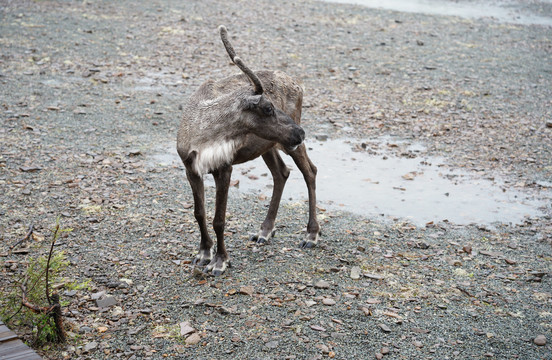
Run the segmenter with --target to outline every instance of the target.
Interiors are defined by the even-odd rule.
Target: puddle
[[[438,15],[456,16],[473,19],[480,18],[491,18],[500,22],[527,25],[541,25],[552,26],[552,17],[543,15],[539,9],[539,5],[545,8],[552,2],[549,0],[541,0],[532,3],[535,7],[529,7],[527,3],[520,0],[492,0],[474,2],[469,1],[425,0],[329,0],[326,2],[356,4],[368,7],[404,12]]]
[[[348,143],[341,140],[315,141],[308,143],[309,155],[318,168],[317,195],[319,206],[331,209],[338,209],[367,216],[379,216],[404,218],[418,225],[446,220],[456,224],[471,224],[490,225],[497,222],[517,224],[522,222],[526,216],[537,217],[543,215],[539,208],[547,205],[543,198],[544,190],[538,199],[527,192],[522,192],[497,179],[489,180],[464,171],[448,169],[441,158],[428,158],[420,155],[425,149],[419,144],[387,139],[368,142],[362,146],[358,143]],[[262,158],[250,162],[234,166],[232,180],[239,180],[238,186],[232,188],[231,192],[247,192],[266,196],[268,200],[271,195],[272,181],[270,173]],[[307,197],[306,187],[301,174],[288,156],[281,154],[284,161],[292,170],[281,201],[305,201]],[[153,157],[152,164],[180,165],[180,161],[172,145],[170,149]],[[397,157],[390,154],[389,148],[398,148],[403,156]],[[205,176],[206,185],[215,186],[211,176]],[[552,197],[551,192],[546,192],[546,198]]]

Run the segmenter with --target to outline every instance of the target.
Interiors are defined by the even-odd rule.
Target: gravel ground
[[[268,200],[249,194],[234,194],[228,203],[227,244],[233,266],[222,278],[195,276],[190,262],[199,239],[191,206],[191,193],[181,165],[161,166],[151,159],[160,147],[175,140],[182,101],[207,79],[233,74],[215,28],[226,23],[240,56],[253,67],[279,69],[302,80],[305,88],[304,125],[308,134],[367,141],[383,137],[413,139],[425,145],[422,156],[444,156],[449,167],[474,172],[485,178],[500,176],[508,185],[547,198],[552,177],[552,32],[549,27],[513,25],[484,20],[411,14],[318,2],[228,2],[217,0],[207,2],[0,1],[0,81],[1,85],[0,178],[1,293],[6,294],[28,261],[24,254],[10,254],[8,247],[22,237],[31,223],[47,239],[58,214],[64,227],[73,228],[57,244],[72,263],[65,275],[67,281],[91,279],[89,290],[61,290],[70,340],[64,345],[36,348],[47,359],[153,358],[246,359],[480,359],[552,359],[551,207],[544,207],[539,218],[528,217],[521,224],[461,225],[445,222],[416,225],[402,219],[379,219],[321,207],[322,243],[314,250],[298,250],[308,216],[305,202],[283,202],[278,218],[276,237],[266,246],[251,245],[247,240],[264,218]],[[207,188],[207,207],[213,208],[213,188]],[[31,330],[23,326],[13,329],[29,339]],[[28,250],[33,257],[39,251],[35,243]],[[388,156],[402,156],[398,150],[390,148]],[[546,345],[537,345],[544,335]]]

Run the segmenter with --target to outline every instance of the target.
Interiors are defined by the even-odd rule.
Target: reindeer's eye
[[[271,106],[266,106],[264,107],[263,108],[263,112],[267,115],[272,115],[274,111],[273,112],[273,107]]]

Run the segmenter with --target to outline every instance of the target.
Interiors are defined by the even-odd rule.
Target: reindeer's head
[[[275,106],[267,97],[262,94],[253,94],[245,97],[242,101],[242,105],[243,113],[242,118],[249,129],[255,135],[267,140],[277,142],[283,145],[287,150],[293,150],[302,143],[305,137],[305,133],[303,129],[295,123],[293,119]]]
[[[250,69],[246,66],[240,58],[235,55],[235,52],[227,37],[227,31],[224,26],[220,26],[219,29],[222,41],[231,59],[250,80],[253,86],[253,92],[241,99],[242,119],[250,132],[264,139],[277,142],[283,145],[287,150],[293,150],[302,143],[305,137],[305,133],[303,129],[294,122],[294,120],[280,109],[276,108],[269,98],[263,94],[264,90],[261,82],[258,76]]]

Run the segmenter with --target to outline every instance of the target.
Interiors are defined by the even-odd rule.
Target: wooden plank
[[[40,360],[43,359],[30,348],[21,341],[15,333],[7,328],[4,323],[0,321],[0,360]]]

